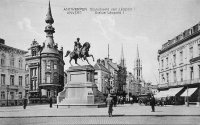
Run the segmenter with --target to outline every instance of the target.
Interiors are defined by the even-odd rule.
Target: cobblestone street
[[[129,103],[125,105],[119,105],[116,107],[114,107],[113,117],[108,117],[107,112],[107,108],[81,108],[79,107],[75,108],[61,107],[57,108],[55,105],[53,108],[49,108],[49,105],[45,105],[29,106],[25,110],[21,107],[1,107],[0,110],[1,124],[10,124],[8,125],[15,124],[187,124],[191,123],[194,124],[198,124],[200,121],[198,117],[200,116],[200,107],[194,106],[186,107],[185,105],[179,106],[170,106],[156,107],[156,112],[151,112],[151,106],[140,106],[137,104],[130,105]]]

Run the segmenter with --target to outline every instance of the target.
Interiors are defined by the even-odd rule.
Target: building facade
[[[109,86],[109,82],[108,79],[110,75],[110,74],[109,70],[105,67],[105,63],[104,60],[102,60],[98,59],[96,64],[94,66],[95,71],[94,75],[94,79],[95,83],[97,86],[99,91],[105,94],[108,94],[108,91],[107,86]]]
[[[161,46],[163,47],[158,52],[159,72],[159,82],[158,89],[163,90],[161,89],[165,89],[183,87],[185,90],[189,88],[198,88],[196,89],[198,90],[191,94],[194,95],[192,98],[195,97],[194,101],[197,101],[199,97],[200,74],[200,23],[199,23],[184,31],[178,35]]]
[[[118,74],[117,76],[119,68],[118,67],[117,63],[112,62],[112,59],[106,58],[104,59],[105,65],[105,66],[108,70],[110,73],[110,75],[108,79],[110,80],[108,80],[109,82],[111,87],[110,92],[112,94],[116,94],[118,89],[119,89],[118,82]]]
[[[5,41],[2,39],[0,39],[0,76],[1,81],[0,86],[0,95],[1,93],[0,102],[0,106],[20,105],[22,105],[22,98],[26,95],[26,91],[27,83],[25,83],[25,73],[26,75],[25,66],[25,59],[24,57],[27,52],[27,51],[22,50],[5,45]]]
[[[62,90],[64,86],[64,67],[63,52],[63,48],[61,47],[60,51],[57,44],[54,41],[53,37],[53,33],[55,33],[55,28],[51,25],[55,22],[52,16],[50,3],[49,1],[49,6],[45,21],[47,24],[44,31],[46,34],[46,39],[43,45],[39,45],[39,44],[35,39],[32,43],[30,49],[29,47],[29,52],[26,57],[26,65],[28,72],[27,77],[29,81],[29,97],[32,102],[44,101],[42,97],[47,97],[53,96],[51,97],[56,97],[58,92]]]

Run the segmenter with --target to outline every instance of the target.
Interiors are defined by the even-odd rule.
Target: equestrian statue
[[[72,52],[68,50],[66,53],[65,57],[67,57],[69,54],[70,58],[69,62],[71,65],[72,67],[71,60],[73,59],[75,60],[75,64],[79,65],[77,62],[78,59],[85,60],[86,60],[89,65],[91,65],[88,60],[87,57],[92,57],[94,62],[94,58],[92,54],[89,54],[90,44],[89,42],[85,42],[82,46],[80,42],[79,43],[80,39],[80,38],[77,38],[77,41],[74,42],[74,50]]]

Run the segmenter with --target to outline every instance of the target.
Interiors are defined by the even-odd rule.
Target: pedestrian
[[[27,100],[25,96],[23,99],[23,108],[26,109],[27,104]]]
[[[50,108],[52,108],[52,98],[51,96],[49,100]]]
[[[109,107],[108,111],[109,117],[112,117],[113,107],[114,102],[113,99],[112,99],[109,105]]]
[[[130,103],[133,104],[133,99],[134,98],[130,97]]]
[[[114,103],[112,98],[109,93],[108,96],[106,100],[107,100],[108,109],[108,113],[109,117],[112,117],[113,107],[113,106]]]
[[[150,101],[151,109],[152,107],[152,112],[155,112],[155,102],[156,104],[154,96],[152,96]]]

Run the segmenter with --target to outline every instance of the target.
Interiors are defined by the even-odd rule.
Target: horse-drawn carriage
[[[147,106],[145,105],[150,105],[150,101],[151,95],[147,94],[142,94],[138,96],[138,104],[140,105],[144,105]]]

